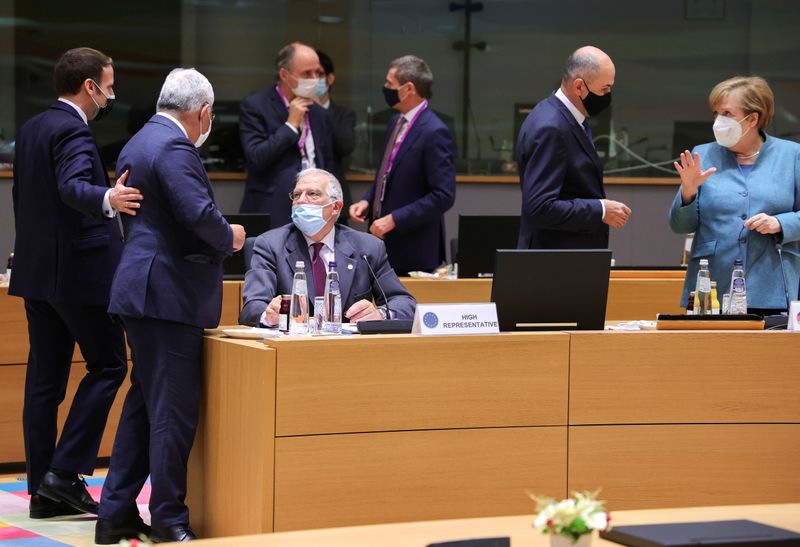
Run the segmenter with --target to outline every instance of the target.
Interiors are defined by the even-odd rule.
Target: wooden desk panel
[[[532,528],[533,510],[529,506],[522,515],[512,516],[413,522],[286,532],[236,538],[235,546],[242,547],[422,547],[429,544],[471,538],[510,537],[512,547],[546,547],[550,545],[550,537]],[[787,504],[680,508],[618,511],[611,505],[613,521],[615,526],[717,520],[749,519],[766,524],[800,532],[800,503]],[[198,545],[204,547],[228,547],[234,543],[228,538],[198,540]],[[612,547],[620,544],[600,539],[595,533],[591,545],[602,547]]]
[[[268,341],[277,351],[278,361],[276,406],[278,436],[330,433],[468,427],[566,425],[569,336],[563,332],[454,337],[380,336],[341,338],[325,342],[319,339]]]
[[[26,316],[23,299],[18,297],[8,295],[8,288],[4,287],[0,289],[0,365],[7,364],[23,364],[27,362],[28,352],[28,333]]]
[[[187,503],[190,507],[193,527],[203,535],[220,536],[273,531],[273,512],[275,351],[269,349],[259,342],[206,337],[204,344],[203,391],[201,397],[201,413],[197,436],[190,456]]]
[[[412,296],[420,303],[456,303],[479,302],[490,302],[492,279],[457,279],[453,280],[443,279],[430,279],[403,277],[399,279]]]
[[[537,427],[383,433],[282,438],[276,440],[275,531],[387,522],[511,514],[530,511],[532,503],[526,494],[526,488],[561,499],[565,494],[566,427]]]
[[[570,363],[570,424],[686,423],[738,423],[771,422],[800,423],[800,362],[796,356],[800,339],[792,333],[782,332],[576,332],[571,334]]]
[[[679,278],[656,278],[650,279],[614,278],[610,279],[607,299],[606,320],[612,321],[641,319],[655,321],[658,313],[681,314],[685,310],[679,306],[683,285],[683,276]]]
[[[2,365],[0,369],[0,463],[25,462],[25,453],[23,437],[22,419],[26,365]],[[130,385],[129,378],[127,376],[118,393],[110,412],[98,455],[104,457],[110,456],[116,430],[125,396]],[[65,401],[60,405],[58,416],[59,432],[63,426],[69,406],[86,371],[84,363],[73,363],[71,371]]]
[[[569,462],[568,487],[569,491],[602,488],[602,496],[613,509],[652,508],[711,504],[764,503],[796,502],[800,497],[800,425],[755,424],[708,425],[612,426],[581,426],[569,428]]]
[[[221,317],[219,325],[239,325],[238,317],[241,307],[241,293],[243,285],[243,281],[223,281],[223,293]]]

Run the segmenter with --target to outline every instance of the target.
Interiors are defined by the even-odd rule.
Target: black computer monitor
[[[239,224],[243,226],[247,237],[256,237],[269,230],[271,225],[271,214],[228,214],[224,216],[230,224]],[[243,279],[247,268],[244,259],[243,252],[240,251],[235,253],[224,262],[223,267],[223,275],[224,279]]]
[[[496,302],[500,331],[549,330],[600,330],[604,328],[611,258],[613,253],[609,250],[517,250],[497,250],[492,286],[491,301]]]
[[[520,227],[520,216],[483,216],[459,215],[458,247],[457,258],[459,278],[489,277],[494,270],[495,254],[496,249],[516,248],[518,239]]]

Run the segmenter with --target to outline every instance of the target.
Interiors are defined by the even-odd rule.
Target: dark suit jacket
[[[112,284],[109,312],[135,318],[148,317],[208,328],[217,326],[220,318],[222,297],[222,260],[232,253],[232,231],[215,204],[211,185],[196,148],[172,121],[156,114],[130,140],[122,150],[117,164],[119,172],[130,169],[127,185],[139,188],[144,196],[141,208],[134,217],[125,218],[126,241],[121,260]]]
[[[356,115],[354,111],[336,103],[331,99],[328,110],[332,140],[332,172],[340,182],[343,190],[345,207],[344,211],[348,210],[352,200],[350,189],[345,177],[346,170],[349,165],[349,157],[355,149],[355,133]]]
[[[12,193],[16,233],[14,267],[9,293],[24,298],[82,305],[107,306],[111,281],[121,250],[120,234],[116,220],[104,217],[102,213],[103,198],[108,188],[108,180],[91,131],[73,107],[58,100],[46,111],[34,117],[21,128],[16,140],[16,152]]]
[[[385,292],[392,319],[413,319],[416,303],[399,280],[389,265],[384,244],[381,240],[371,235],[351,229],[345,226],[337,225],[335,229],[334,250],[340,281],[343,312],[360,299],[373,300],[380,305],[384,304],[381,287]],[[324,288],[315,288],[311,268],[311,262],[306,241],[302,234],[294,225],[290,224],[269,231],[257,237],[250,269],[246,273],[243,292],[243,306],[239,320],[241,324],[256,325],[269,302],[278,295],[291,293],[296,261],[302,260],[306,266],[310,309],[313,313],[313,297],[324,293]],[[380,283],[379,288],[362,255],[366,256]]]
[[[590,140],[569,110],[554,94],[536,106],[523,123],[517,145],[517,155],[522,190],[521,224],[518,247],[523,249],[590,248],[607,248],[609,228],[602,221],[602,207],[598,200],[605,197],[602,165]]]
[[[275,88],[271,88],[251,95],[241,101],[239,122],[240,134],[247,165],[247,178],[244,195],[240,209],[240,213],[270,213],[272,225],[277,226],[290,222],[291,212],[291,201],[288,196],[295,186],[295,179],[301,168],[301,157],[298,147],[299,135],[287,126],[288,112]],[[329,170],[333,167],[331,138],[328,114],[322,107],[315,104],[309,108],[310,123],[315,147],[315,163],[318,168]]]
[[[455,197],[455,170],[453,161],[455,149],[451,132],[428,106],[421,114],[409,131],[398,152],[386,182],[381,215],[392,214],[397,227],[386,235],[384,239],[392,267],[399,271],[422,270],[430,271],[439,266],[446,258],[444,213],[452,207]],[[371,211],[375,189],[373,184],[362,199],[368,200]],[[395,116],[390,123],[387,138],[392,131],[399,116]]]

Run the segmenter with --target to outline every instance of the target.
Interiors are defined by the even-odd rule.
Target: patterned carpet
[[[28,515],[30,498],[27,492],[27,485],[24,477],[14,480],[5,477],[0,484],[0,547],[18,547],[93,546],[95,517],[91,515],[81,515],[48,519],[30,519]],[[143,519],[149,523],[149,513],[147,505],[150,494],[150,486],[148,482],[137,500]],[[95,499],[99,500],[104,477],[95,478],[87,477],[88,490]]]

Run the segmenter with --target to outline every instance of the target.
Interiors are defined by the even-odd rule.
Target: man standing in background
[[[240,134],[247,165],[247,178],[244,195],[240,209],[240,213],[270,213],[273,228],[290,222],[291,202],[287,195],[293,190],[296,175],[302,170],[313,167],[327,169],[332,166],[331,136],[327,113],[316,101],[321,70],[318,57],[314,50],[305,44],[294,42],[280,49],[276,61],[278,83],[269,89],[250,95],[241,102],[239,122]]]
[[[361,223],[370,218],[370,232],[385,241],[390,263],[398,275],[407,275],[410,270],[432,271],[446,260],[444,213],[452,207],[455,197],[454,143],[451,132],[429,107],[428,100],[432,94],[433,75],[425,60],[409,55],[392,61],[382,91],[387,104],[401,113],[390,121],[390,131],[375,182],[359,202],[352,205],[349,211],[352,220]]]
[[[606,199],[603,183],[603,166],[595,148],[587,118],[598,114],[610,105],[615,75],[615,67],[609,56],[598,48],[586,46],[573,52],[567,60],[560,88],[555,93],[536,105],[522,125],[517,145],[517,153],[522,195],[521,222],[518,249],[608,249],[609,225],[620,229],[627,221],[632,211],[624,203]]]
[[[197,427],[201,382],[201,357],[203,328],[217,327],[221,313],[223,260],[243,246],[245,235],[242,226],[228,224],[216,206],[210,182],[197,150],[210,134],[213,117],[214,94],[210,82],[194,69],[175,69],[167,76],[158,99],[157,112],[121,151],[117,168],[131,171],[129,183],[148,195],[148,206],[126,225],[127,239],[111,290],[110,313],[118,315],[124,323],[133,355],[131,384],[118,426],[109,471],[103,489],[95,535],[97,544],[113,544],[148,531],[139,515],[136,499],[149,474],[151,481],[150,509],[153,540],[160,542],[196,539],[189,525],[189,512],[185,504],[187,463]]]
[[[320,50],[316,50],[322,70],[322,76],[319,81],[318,94],[321,106],[328,111],[332,140],[333,163],[329,170],[341,184],[344,202],[344,210],[348,211],[352,201],[351,191],[345,175],[349,166],[350,156],[355,148],[355,135],[356,115],[354,111],[333,101],[329,94],[336,79],[333,60],[326,54]],[[338,222],[346,222],[347,214],[339,217]]]
[[[123,186],[128,174],[124,172],[112,189],[87,120],[98,120],[110,110],[114,100],[114,72],[111,58],[92,48],[75,48],[64,53],[54,67],[54,85],[59,100],[22,126],[17,139],[12,194],[16,232],[14,270],[8,294],[24,297],[30,345],[26,375],[23,421],[31,518],[43,518],[80,513],[97,513],[97,503],[90,497],[79,474],[92,474],[109,411],[128,369],[123,328],[107,314],[111,281],[120,256],[122,235],[114,217],[118,211],[134,215],[142,197],[139,190]],[[64,400],[76,341],[86,361],[86,372],[72,401],[60,438],[56,444],[58,406]]]

